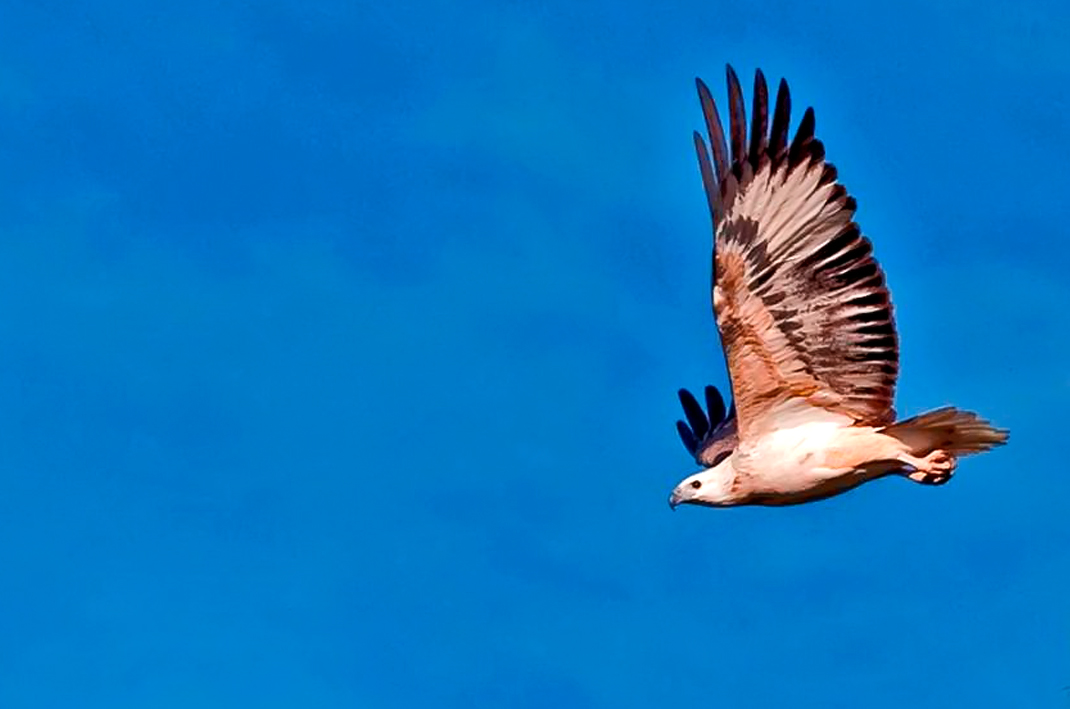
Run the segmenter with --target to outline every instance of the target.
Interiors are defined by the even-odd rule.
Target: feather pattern
[[[741,440],[775,429],[778,406],[796,397],[867,425],[886,425],[894,421],[893,399],[898,371],[898,343],[891,303],[882,270],[872,255],[872,247],[853,221],[855,202],[837,180],[836,168],[825,161],[824,145],[815,137],[814,110],[807,108],[789,145],[787,141],[790,118],[790,96],[786,82],[780,81],[768,139],[768,95],[763,74],[756,72],[750,143],[742,94],[736,73],[728,66],[730,156],[726,154],[725,138],[714,101],[703,83],[697,84],[714,159],[697,133],[695,143],[715,230],[713,266],[713,305],[732,384]]]

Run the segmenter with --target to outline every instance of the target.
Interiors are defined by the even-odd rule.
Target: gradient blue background
[[[1066,461],[1067,362],[1070,14],[1064,3],[725,3],[663,4],[454,2],[77,3],[7,0],[0,9],[0,707],[1063,707],[1070,678],[1070,481]],[[951,403],[978,410],[1013,430],[1012,446],[964,463],[953,484],[937,490],[889,479],[821,504],[781,510],[668,510],[666,493],[694,467],[674,434],[677,389],[727,381],[707,301],[709,224],[689,135],[702,122],[691,79],[700,73],[723,98],[726,60],[749,81],[755,66],[790,80],[797,110],[815,105],[819,134],[853,195],[893,288],[903,345],[902,414]]]

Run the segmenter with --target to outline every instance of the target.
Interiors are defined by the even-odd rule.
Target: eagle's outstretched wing
[[[824,160],[824,147],[814,136],[814,113],[807,108],[789,145],[790,98],[786,82],[780,82],[770,131],[767,87],[761,71],[756,72],[752,120],[749,139],[742,93],[736,73],[727,67],[730,125],[728,146],[711,93],[701,80],[696,80],[713,156],[698,131],[693,135],[714,227],[713,305],[727,361],[742,441],[776,428],[775,410],[793,399],[845,415],[861,423],[880,425],[894,421],[893,399],[898,369],[898,345],[891,304],[882,270],[873,257],[870,243],[852,220],[856,202],[837,181],[836,169]]]

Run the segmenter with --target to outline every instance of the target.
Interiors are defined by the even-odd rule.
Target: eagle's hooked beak
[[[682,503],[682,498],[679,493],[678,490],[674,490],[670,495],[668,499],[668,503],[671,509],[675,510],[678,505]]]

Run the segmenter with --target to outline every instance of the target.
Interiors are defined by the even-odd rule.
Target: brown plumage
[[[824,147],[814,136],[813,111],[808,109],[789,147],[785,146],[791,101],[786,82],[780,83],[771,139],[766,139],[768,96],[763,75],[756,71],[752,133],[748,148],[745,113],[738,78],[729,67],[728,75],[732,155],[722,163],[715,153],[713,164],[720,166],[714,174],[705,141],[696,133],[695,142],[715,229],[713,271],[715,311],[730,369],[743,436],[757,425],[763,410],[789,397],[803,397],[815,405],[844,412],[860,423],[885,424],[894,421],[893,399],[898,366],[898,346],[890,299],[882,270],[873,258],[870,243],[852,220],[856,204],[838,182],[835,168],[824,160]],[[707,87],[699,80],[698,88],[707,126],[714,126],[710,139],[716,145],[721,121]]]

